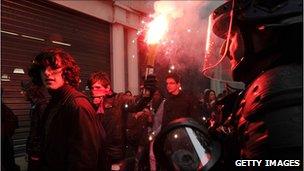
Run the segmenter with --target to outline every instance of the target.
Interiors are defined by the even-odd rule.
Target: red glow
[[[147,25],[148,27],[147,35],[146,40],[147,43],[150,44],[155,44],[159,43],[159,42],[163,37],[168,30],[168,19],[163,15],[158,15]]]

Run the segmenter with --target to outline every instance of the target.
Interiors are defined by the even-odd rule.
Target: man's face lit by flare
[[[90,93],[92,97],[93,101],[94,102],[92,103],[97,105],[101,103],[103,99],[103,97],[109,94],[111,94],[111,91],[110,86],[105,87],[100,83],[102,82],[99,81],[95,82],[92,86],[91,88],[90,86]]]
[[[50,90],[56,90],[63,86],[65,83],[65,81],[63,77],[63,68],[61,65],[61,60],[57,60],[56,65],[55,67],[48,66],[44,69],[41,71],[41,75],[42,81],[46,88]]]
[[[180,83],[178,83],[172,78],[167,78],[166,81],[166,87],[169,94],[176,95],[180,92],[180,85],[181,87]]]
[[[216,97],[215,92],[211,91],[209,95],[209,100],[210,102],[216,100]]]

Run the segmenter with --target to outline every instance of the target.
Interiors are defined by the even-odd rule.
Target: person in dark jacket
[[[126,166],[125,156],[126,146],[125,142],[126,126],[127,113],[137,112],[142,110],[147,104],[151,100],[151,96],[153,93],[153,88],[149,87],[149,91],[136,101],[134,97],[126,95],[125,93],[114,93],[111,88],[110,83],[109,75],[101,71],[92,73],[88,81],[88,85],[92,99],[92,103],[94,104],[97,114],[100,118],[100,121],[104,127],[107,136],[106,141],[107,144],[106,149],[107,154],[109,163],[112,170],[123,170],[127,169]]]
[[[40,167],[40,151],[41,135],[39,135],[40,132],[39,123],[41,120],[43,114],[48,102],[46,90],[44,86],[38,86],[29,81],[22,81],[21,84],[21,94],[24,96],[25,100],[30,102],[31,103],[31,107],[29,115],[31,120],[30,130],[26,146],[26,150],[28,161],[28,171],[38,171]]]
[[[219,105],[217,105],[217,99],[215,91],[210,89],[206,89],[204,93],[204,101],[202,105],[202,109],[203,113],[205,116],[208,122],[208,126],[209,128],[213,127],[217,127],[221,122],[222,118],[221,106]]]
[[[160,169],[155,159],[154,153],[152,148],[154,143],[154,137],[170,123],[170,122],[180,118],[191,118],[195,120],[200,123],[201,121],[200,117],[199,100],[195,96],[190,94],[183,91],[181,87],[180,76],[175,73],[169,73],[166,77],[166,87],[168,95],[163,101],[159,104],[157,112],[155,113],[152,131],[152,134],[150,146],[150,170]]]
[[[131,169],[135,171],[143,171],[150,170],[149,155],[149,147],[152,130],[154,119],[155,114],[161,103],[163,99],[163,97],[160,91],[156,90],[153,95],[151,101],[142,111],[129,114],[127,119],[126,126],[126,143],[128,147],[126,152],[129,159],[133,159],[131,166]]]
[[[184,117],[190,117],[200,122],[199,107],[199,103],[198,99],[191,95],[181,90],[180,76],[175,73],[171,73],[166,76],[166,86],[168,94],[168,95],[165,102],[164,103],[164,108],[161,127],[164,127],[170,122],[176,119]]]
[[[72,56],[68,53],[60,49],[48,49],[37,55],[34,60],[29,71],[29,74],[36,85],[44,85],[48,90],[51,96],[50,102],[49,103],[45,110],[42,121],[42,132],[41,155],[42,170],[47,171],[84,171],[88,170],[93,171],[101,170],[101,168],[99,160],[101,156],[102,138],[103,136],[100,131],[101,125],[97,122],[96,113],[86,96],[78,91],[76,89],[80,81],[79,77],[80,71],[78,66]]]

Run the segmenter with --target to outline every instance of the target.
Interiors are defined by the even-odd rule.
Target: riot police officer
[[[303,147],[303,132],[302,128],[303,122],[303,104],[302,98],[303,86],[302,82],[303,42],[302,10],[303,6],[301,0],[275,0],[271,1],[251,0],[230,0],[215,10],[209,17],[209,22],[206,52],[204,67],[204,74],[209,77],[213,77],[217,75],[217,79],[225,79],[227,76],[219,76],[215,72],[216,68],[220,66],[223,70],[227,69],[229,64],[233,80],[245,83],[246,87],[239,100],[234,114],[237,120],[237,128],[240,151],[240,156],[244,159],[296,159],[302,161]],[[219,42],[223,45],[218,46]]]

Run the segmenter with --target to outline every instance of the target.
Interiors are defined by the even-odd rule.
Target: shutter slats
[[[14,137],[15,149],[15,156],[21,156],[25,154],[25,144],[29,132],[30,120],[29,116],[30,104],[24,100],[20,92],[20,82],[23,80],[29,80],[27,73],[28,68],[33,58],[43,49],[50,47],[60,47],[71,53],[74,57],[81,70],[81,79],[80,90],[83,91],[89,75],[94,71],[102,70],[110,74],[110,24],[106,22],[96,18],[67,8],[52,2],[43,0],[30,1],[24,0],[1,0],[1,30],[19,34],[17,36],[1,32],[1,37],[2,41],[1,48],[1,73],[6,74],[10,76],[10,82],[3,81],[1,84],[4,91],[3,96],[3,100],[13,111],[19,118],[19,127],[16,131]],[[14,68],[22,68],[26,74],[13,74]],[[65,46],[52,43],[52,40],[60,41],[66,43],[71,44],[71,46]],[[37,38],[44,39],[44,41],[23,37],[21,35],[31,36]]]

